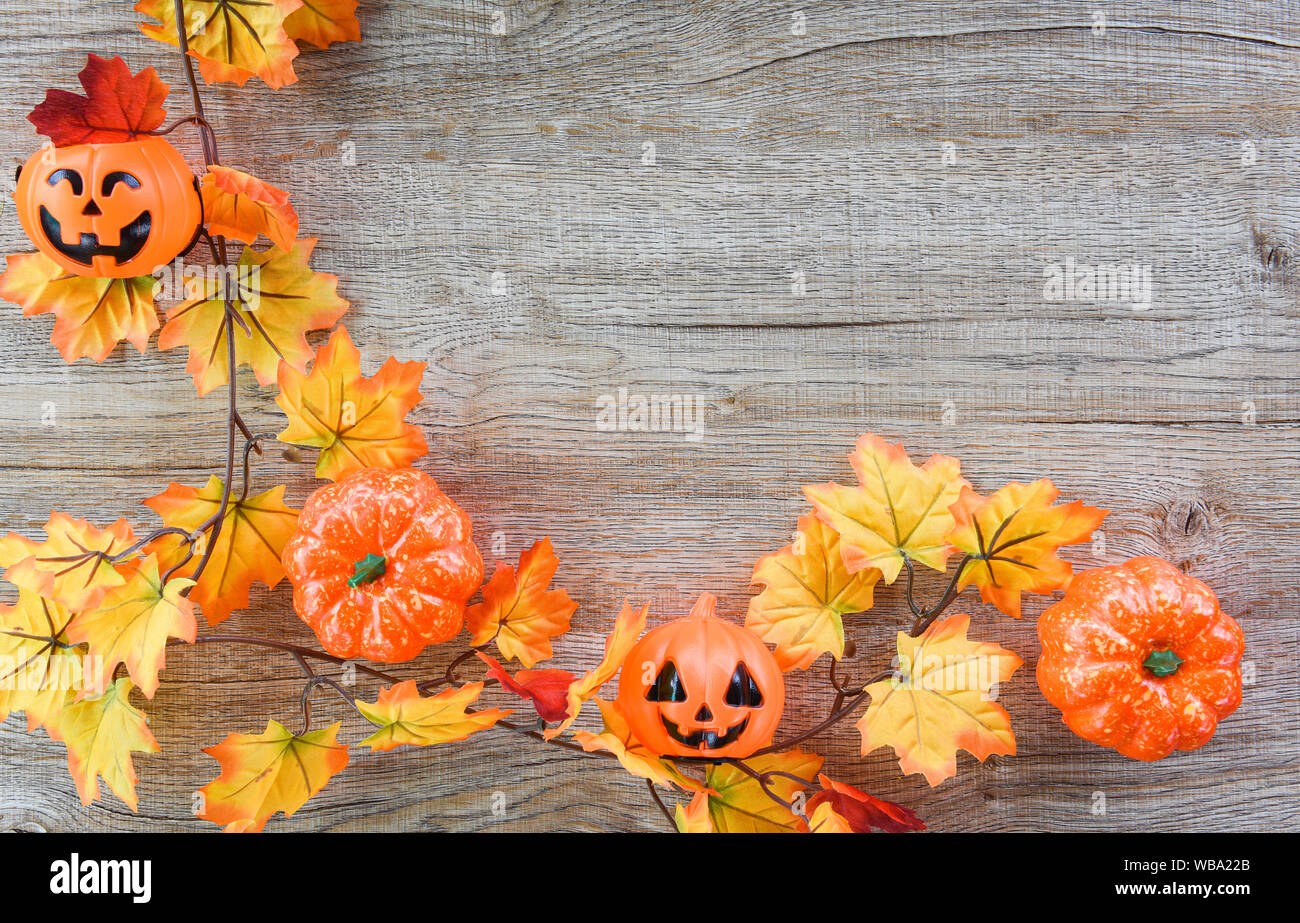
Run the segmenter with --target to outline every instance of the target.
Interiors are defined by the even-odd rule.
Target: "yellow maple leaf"
[[[149,730],[145,714],[130,704],[129,697],[133,685],[130,679],[122,678],[109,686],[103,694],[72,703],[65,708],[60,724],[67,747],[69,771],[75,782],[83,804],[88,805],[99,798],[99,777],[133,811],[137,810],[136,782],[137,777],[131,757],[132,752],[156,753],[161,748]]]
[[[466,625],[471,635],[471,646],[479,647],[494,640],[504,659],[517,658],[527,668],[552,656],[551,639],[567,632],[577,605],[563,589],[548,589],[558,567],[558,561],[549,538],[543,538],[521,555],[518,568],[499,562],[492,577],[482,589],[483,601],[467,608]]]
[[[279,441],[320,448],[315,471],[317,478],[336,480],[357,469],[367,467],[403,468],[429,451],[420,427],[405,422],[406,415],[422,400],[419,391],[426,363],[401,362],[390,356],[372,378],[361,374],[360,355],[344,326],[338,326],[318,352],[309,375],[282,363],[279,370],[280,393],[275,399],[288,418],[289,426],[278,435]]]
[[[288,193],[247,173],[218,165],[210,165],[202,181],[201,189],[203,212],[210,233],[232,238],[251,244],[262,234],[283,251],[291,251],[297,236],[299,224],[297,213],[290,202]]]
[[[810,833],[854,833],[847,820],[834,811],[833,807],[828,802],[822,802],[815,807],[808,823]]]
[[[1061,546],[1088,541],[1109,511],[1088,507],[1078,501],[1053,507],[1060,492],[1049,479],[1041,479],[1030,484],[1012,482],[986,498],[965,487],[951,509],[956,523],[947,540],[969,556],[959,575],[958,590],[976,584],[984,601],[1019,619],[1021,612],[1021,591],[1044,595],[1068,587],[1072,574],[1072,566],[1055,553]]]
[[[873,603],[873,589],[881,573],[872,567],[850,575],[842,560],[839,534],[811,514],[799,518],[797,542],[758,560],[750,582],[765,585],[762,592],[750,600],[745,626],[775,647],[774,654],[782,670],[807,669],[822,653],[829,652],[837,660],[843,657],[845,639],[842,616],[870,609]]]
[[[44,254],[38,252],[7,256],[7,269],[0,276],[0,298],[22,306],[24,317],[52,313],[56,318],[51,340],[67,363],[84,356],[101,363],[124,338],[142,353],[146,351],[149,338],[159,325],[153,294],[155,280],[149,276],[121,279],[100,278],[69,273]]]
[[[64,709],[81,691],[85,682],[83,657],[84,649],[73,645],[67,635],[67,630],[74,617],[66,608],[29,590],[20,590],[18,602],[11,606],[0,606],[0,721],[13,712],[26,712],[29,732],[43,725],[52,738],[61,739],[59,724]]]
[[[1016,654],[997,645],[966,640],[970,617],[958,613],[931,624],[919,638],[900,631],[897,636],[898,664],[895,676],[868,686],[872,704],[856,725],[862,734],[862,754],[883,746],[893,747],[903,773],[922,773],[932,787],[956,774],[956,754],[959,749],[970,752],[982,761],[992,754],[1014,755],[1016,747],[1008,713],[988,695],[993,686],[1006,681],[1023,662]]]
[[[567,705],[567,717],[556,726],[543,732],[547,740],[553,739],[566,730],[577,718],[583,703],[591,698],[602,686],[616,675],[626,657],[644,630],[648,614],[648,605],[636,611],[626,601],[616,619],[614,628],[606,639],[604,655],[600,663],[577,680],[570,686],[566,697]]]
[[[336,42],[361,40],[360,26],[356,16],[358,0],[306,0],[301,7],[289,15],[285,23],[287,34],[296,41],[304,41],[323,49]]]
[[[709,813],[709,794],[707,790],[700,790],[696,794],[687,805],[677,804],[675,810],[675,823],[679,833],[714,833],[712,820]]]
[[[174,578],[162,584],[157,557],[151,553],[140,562],[125,584],[110,591],[96,607],[80,612],[69,626],[68,635],[75,642],[88,644],[91,654],[102,658],[101,680],[111,677],[118,663],[125,663],[131,678],[147,697],[152,698],[158,686],[158,674],[164,665],[168,637],[175,637],[192,644],[196,634],[195,605],[182,594],[195,583],[187,578]]]
[[[427,746],[463,740],[475,733],[493,726],[512,711],[495,708],[469,712],[468,708],[479,696],[484,686],[482,682],[468,683],[458,688],[450,688],[430,697],[421,696],[414,681],[409,680],[381,690],[375,704],[357,700],[355,704],[364,717],[380,729],[360,742],[375,751],[388,751],[402,745]]]
[[[275,383],[282,360],[301,372],[313,354],[304,334],[310,330],[330,328],[346,311],[349,303],[337,295],[337,276],[312,270],[308,264],[317,240],[308,238],[297,241],[289,252],[274,246],[262,253],[247,246],[237,264],[230,305],[240,321],[234,335],[236,365],[250,365],[260,385]],[[193,276],[185,279],[186,290],[197,293],[169,310],[157,344],[162,351],[183,345],[189,348],[186,370],[191,374],[200,396],[228,382],[230,371],[225,331],[227,308],[224,295],[229,279]]]
[[[251,76],[258,76],[272,88],[279,88],[297,81],[291,62],[299,53],[284,24],[302,5],[302,0],[260,0],[253,2],[238,0],[183,0],[181,5],[189,52],[197,61],[200,73],[207,83],[232,82],[242,87]],[[137,0],[135,11],[159,21],[139,23],[141,31],[152,39],[178,46],[176,0]]]
[[[222,743],[203,750],[222,765],[222,774],[202,789],[203,806],[199,816],[221,825],[229,832],[259,832],[272,815],[279,811],[290,817],[311,797],[320,791],[330,779],[346,767],[349,760],[347,749],[335,741],[342,722],[297,737],[277,721],[271,720],[261,735],[231,734]]]
[[[634,738],[627,722],[612,703],[596,697],[595,701],[602,716],[604,728],[600,735],[578,729],[572,736],[589,752],[604,750],[613,753],[627,772],[661,786],[675,786],[683,790],[700,790],[699,782],[682,774],[672,763],[651,751]]]
[[[881,572],[887,584],[894,582],[906,558],[943,572],[951,548],[945,540],[955,521],[948,508],[967,484],[960,474],[960,463],[954,458],[935,454],[920,469],[910,461],[902,444],[890,444],[874,434],[863,435],[849,459],[859,479],[859,485],[848,487],[833,483],[804,487],[804,492],[823,521],[840,534],[842,558],[851,574],[872,566]]]
[[[248,604],[248,590],[255,580],[274,588],[284,576],[280,556],[286,543],[295,530],[299,511],[287,507],[283,502],[284,486],[277,486],[260,494],[242,499],[235,493],[227,500],[221,529],[207,565],[189,594],[189,599],[198,604],[210,625],[217,624]],[[160,515],[166,525],[194,531],[219,509],[223,482],[214,475],[201,490],[172,482],[165,492],[143,502]],[[182,577],[193,576],[201,557],[200,551],[177,574]],[[159,541],[169,543],[169,536]],[[210,539],[211,530],[204,534]]]
[[[102,530],[82,519],[75,519],[58,511],[52,512],[44,528],[47,536],[46,541],[35,543],[13,533],[6,539],[5,556],[10,558],[22,549],[28,553],[9,566],[4,575],[9,582],[57,602],[73,612],[96,605],[108,591],[125,583],[127,578],[107,560],[130,547],[133,537],[131,528],[124,518]]]
[[[806,831],[807,823],[803,818],[769,796],[754,776],[729,763],[720,763],[709,767],[704,784],[712,793],[708,795],[708,810],[715,831],[721,833],[762,833]],[[744,762],[751,772],[760,775],[779,772],[810,780],[815,778],[823,762],[822,757],[795,749],[746,758]],[[787,803],[793,803],[797,793],[806,788],[785,775],[770,775],[767,784],[768,790]]]

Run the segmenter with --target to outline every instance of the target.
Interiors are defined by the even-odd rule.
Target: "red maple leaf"
[[[567,718],[567,691],[577,677],[566,670],[553,669],[533,670],[519,670],[513,677],[493,658],[480,652],[476,655],[488,665],[487,676],[497,680],[503,688],[532,702],[538,714],[546,722],[557,722]]]
[[[823,788],[807,800],[806,809],[810,816],[821,802],[829,802],[832,810],[846,821],[854,832],[861,833],[871,832],[873,828],[888,832],[906,832],[926,829],[924,823],[910,809],[892,802],[872,796],[850,785],[833,780],[824,775],[818,775]]]
[[[48,89],[45,100],[27,116],[39,132],[47,136],[59,147],[88,143],[108,143],[126,141],[151,132],[162,124],[165,116],[163,105],[170,87],[158,78],[156,71],[150,67],[134,75],[119,56],[108,61],[91,53],[79,79],[86,92],[85,96],[58,89]]]

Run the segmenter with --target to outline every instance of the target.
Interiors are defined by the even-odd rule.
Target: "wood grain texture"
[[[1300,20],[1294,3],[780,3],[362,2],[363,43],[300,56],[297,86],[206,89],[225,161],[287,189],[353,309],[346,318],[370,371],[388,354],[429,363],[418,415],[433,449],[421,465],[471,512],[485,557],[510,557],[549,534],[579,610],[555,660],[577,670],[593,664],[620,601],[650,602],[655,621],[682,614],[702,590],[740,618],[754,560],[789,540],[805,483],[851,477],[845,455],[864,430],[958,457],[977,488],[1050,475],[1066,496],[1111,509],[1103,549],[1073,549],[1081,565],[1159,553],[1210,583],[1245,629],[1254,683],[1209,746],[1144,766],[1073,737],[1036,689],[1034,620],[1015,622],[964,596],[977,635],[1020,652],[1027,664],[1001,692],[1020,737],[1015,758],[959,759],[960,775],[932,790],[882,751],[861,758],[851,725],[816,741],[832,775],[912,807],[936,830],[1300,830],[1300,509],[1300,316],[1296,270],[1300,243]],[[33,534],[53,507],[97,519],[151,520],[138,503],[174,480],[199,484],[220,467],[224,444],[220,397],[195,398],[179,353],[116,351],[105,363],[65,366],[48,342],[49,318],[26,320],[11,306],[0,312],[0,523]],[[350,769],[278,830],[654,830],[663,824],[640,783],[604,762],[543,748],[500,732],[441,749],[354,756]],[[198,830],[190,798],[217,770],[199,748],[298,714],[292,663],[267,652],[206,647],[174,652],[149,714],[164,752],[141,760],[138,816],[112,798],[81,808],[58,746],[12,719],[0,727],[0,828]],[[0,150],[8,175],[39,143],[24,116],[50,86],[72,88],[86,52],[115,53],[181,83],[175,51],[139,36],[129,2],[36,0],[4,15],[0,41]],[[700,396],[704,435],[597,430],[597,402],[619,390]],[[1045,298],[1044,268],[1064,260],[1149,266],[1153,304]],[[897,592],[880,592],[878,609],[850,624],[863,672],[878,668],[902,615]],[[235,628],[311,642],[282,589],[257,593]],[[787,730],[813,725],[829,706],[821,667],[793,678]],[[312,489],[311,458],[277,451],[256,469],[260,484],[287,482],[297,502]],[[240,404],[255,430],[281,428],[271,394],[241,375]],[[3,252],[28,250],[6,197],[0,221]],[[432,671],[452,655],[437,650],[418,663]],[[495,9],[505,10],[506,35],[492,34]]]

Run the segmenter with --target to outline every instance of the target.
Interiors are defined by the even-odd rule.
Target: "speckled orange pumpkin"
[[[1062,711],[1065,722],[1077,735],[1139,760],[1160,760],[1176,750],[1194,750],[1210,740],[1219,722],[1239,706],[1242,690],[1240,667],[1244,639],[1239,623],[1221,611],[1216,595],[1205,585],[1162,559],[1147,556],[1131,559],[1123,564],[1086,570],[1075,577],[1064,599],[1045,610],[1037,623],[1042,649],[1036,675],[1044,696]]]
[[[483,560],[472,541],[470,517],[439,489],[433,478],[415,469],[364,468],[315,491],[304,504],[295,532],[283,550],[282,563],[294,590],[294,609],[314,630],[326,651],[336,656],[386,662],[409,661],[427,646],[453,638],[462,626],[466,602],[482,584]]]

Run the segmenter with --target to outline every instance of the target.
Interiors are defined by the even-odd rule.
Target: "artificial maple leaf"
[[[25,711],[29,732],[43,725],[54,739],[61,739],[59,725],[63,711],[84,686],[82,650],[73,645],[67,635],[67,630],[74,617],[66,608],[29,590],[20,590],[18,602],[11,606],[0,606],[0,721],[12,712]]]
[[[1086,506],[1078,501],[1053,507],[1060,492],[1049,479],[1041,479],[1030,484],[1012,482],[986,498],[965,487],[951,508],[956,524],[947,541],[969,556],[959,575],[958,589],[978,585],[982,599],[1017,619],[1021,614],[1021,591],[1045,595],[1068,586],[1072,575],[1071,565],[1055,554],[1061,546],[1087,541],[1109,511]]]
[[[73,612],[96,606],[108,591],[124,584],[127,578],[108,559],[130,547],[133,537],[130,525],[123,518],[101,530],[88,522],[57,511],[52,513],[44,528],[47,536],[45,541],[36,544],[11,533],[8,548],[13,549],[25,542],[28,554],[8,567],[4,575],[9,582],[61,604]]]
[[[289,817],[349,764],[347,749],[335,741],[342,722],[297,737],[277,721],[271,720],[261,735],[231,734],[222,743],[203,750],[222,765],[222,774],[202,789],[203,809],[199,816],[221,825],[229,832],[260,832],[269,818],[279,810]]]
[[[675,786],[683,790],[700,790],[700,783],[683,775],[673,764],[654,753],[635,739],[626,720],[611,703],[596,697],[595,701],[602,716],[604,728],[600,735],[580,730],[573,733],[574,738],[588,752],[603,750],[613,753],[621,764],[629,773],[664,787]]]
[[[356,700],[355,704],[364,717],[380,729],[360,742],[375,751],[388,751],[402,745],[427,746],[463,740],[475,733],[493,726],[512,711],[495,708],[469,712],[467,707],[478,698],[484,686],[482,682],[468,683],[458,688],[451,688],[431,697],[421,696],[414,681],[408,680],[380,690],[376,704]]]
[[[634,609],[625,601],[612,630],[606,639],[604,656],[599,664],[570,686],[567,693],[566,716],[557,727],[547,729],[543,734],[547,740],[553,739],[569,727],[577,718],[583,703],[589,699],[607,682],[617,674],[631,649],[644,631],[648,614],[648,605],[638,610]]]
[[[172,578],[164,585],[161,579],[157,557],[151,554],[142,560],[124,584],[108,592],[96,607],[81,612],[69,627],[68,636],[75,642],[88,644],[92,654],[103,658],[102,678],[111,677],[118,663],[125,663],[130,677],[147,697],[152,698],[158,686],[158,675],[164,665],[168,637],[174,637],[193,644],[196,633],[194,604],[182,594],[195,583],[187,578]]]
[[[675,809],[675,824],[679,833],[715,833],[709,812],[708,803],[709,792],[705,789],[697,792],[690,802],[684,806],[679,803]]]
[[[816,834],[850,834],[855,832],[845,818],[838,814],[829,802],[822,802],[812,809],[808,821],[808,832]]]
[[[159,325],[153,294],[155,280],[149,276],[121,279],[110,279],[76,275],[68,272],[41,252],[8,255],[6,269],[0,276],[0,297],[21,306],[25,317],[53,313],[56,319],[50,341],[69,364],[84,356],[101,363],[124,338],[142,352],[146,350],[149,338]]]
[[[848,487],[833,483],[804,487],[804,492],[823,521],[840,534],[842,558],[850,574],[872,566],[881,571],[886,583],[893,583],[907,558],[942,572],[951,549],[944,538],[952,530],[954,519],[948,508],[967,483],[960,475],[960,463],[952,457],[934,454],[920,469],[910,461],[902,444],[890,444],[872,433],[861,436],[850,459],[860,485]]]
[[[499,561],[493,576],[482,588],[483,601],[467,608],[465,620],[474,647],[482,646],[494,640],[505,660],[516,658],[527,668],[553,655],[551,639],[567,632],[577,605],[563,589],[547,590],[558,567],[558,561],[549,538],[543,538],[521,555],[517,568]]]
[[[48,89],[44,100],[27,116],[38,132],[49,137],[56,147],[89,143],[111,143],[131,140],[151,133],[163,123],[165,112],[163,105],[170,89],[150,66],[134,76],[120,56],[108,61],[91,53],[78,77],[87,95],[82,96],[59,89]]]
[[[814,812],[813,820],[809,825],[817,832],[832,832],[831,830],[816,831],[817,808],[827,808],[846,825],[846,830],[833,832],[848,832],[867,833],[877,829],[887,832],[902,832],[924,830],[926,825],[908,808],[886,800],[876,798],[850,785],[833,780],[821,773],[819,780],[823,788],[806,801],[808,809]],[[825,818],[833,826],[835,821]]]
[[[246,247],[236,269],[238,285],[232,287],[232,307],[249,332],[237,326],[234,335],[236,364],[251,366],[261,386],[276,381],[281,359],[301,372],[313,353],[304,336],[308,330],[331,328],[347,309],[349,303],[337,295],[337,276],[313,271],[308,263],[317,240],[309,238],[297,241],[290,252],[273,246],[263,253]],[[225,334],[226,303],[222,296],[224,280],[208,277],[186,277],[187,290],[199,293],[168,311],[167,322],[159,336],[158,347],[164,350],[183,345],[190,348],[186,367],[200,395],[227,383],[230,372]]]
[[[227,500],[221,529],[207,565],[189,593],[189,599],[198,604],[210,626],[227,619],[232,611],[248,606],[248,589],[255,580],[274,588],[284,576],[280,556],[297,523],[298,512],[283,503],[284,486],[276,486],[263,493],[242,499],[233,493]],[[223,484],[214,474],[201,490],[172,482],[166,491],[143,502],[161,516],[165,524],[192,532],[214,515],[220,507]],[[176,573],[183,578],[192,576],[202,555],[197,552],[189,563]]]
[[[563,720],[567,714],[567,694],[576,677],[572,672],[558,669],[534,670],[519,670],[512,677],[496,659],[477,651],[477,655],[488,667],[487,676],[497,681],[505,689],[532,702],[534,709],[542,720],[551,723]]]
[[[332,42],[361,41],[360,25],[356,17],[358,0],[304,0],[303,5],[288,16],[285,22],[285,28],[290,38],[296,41],[306,41],[319,48],[327,48]]]
[[[109,686],[103,694],[75,702],[66,707],[60,720],[60,727],[67,746],[69,771],[76,784],[82,803],[88,805],[98,799],[100,793],[98,781],[100,777],[118,797],[134,811],[138,809],[135,785],[137,778],[131,757],[132,752],[156,753],[161,749],[149,729],[145,714],[130,704],[129,697],[133,685],[130,679],[122,678]]]
[[[317,478],[336,480],[357,469],[367,467],[403,468],[429,451],[420,427],[405,422],[405,417],[422,398],[418,390],[427,364],[416,362],[401,362],[390,356],[373,377],[367,378],[361,374],[360,355],[344,326],[339,326],[317,353],[311,372],[305,375],[283,363],[279,369],[280,394],[275,399],[288,418],[289,426],[276,437],[282,442],[320,448],[315,471]]]
[[[839,534],[810,513],[798,519],[798,542],[758,560],[750,582],[764,584],[764,590],[750,600],[745,626],[775,647],[774,654],[781,670],[806,669],[825,651],[838,660],[842,658],[845,644],[843,615],[869,610],[873,603],[873,589],[881,573],[872,567],[850,574],[842,560]]]
[[[704,783],[712,793],[708,795],[708,808],[714,831],[721,833],[759,833],[807,831],[807,823],[803,818],[771,798],[752,775],[729,763],[721,763],[710,766]],[[795,749],[748,758],[743,761],[752,772],[760,775],[776,772],[786,773],[808,780],[817,773],[823,762],[822,757]],[[772,793],[790,803],[804,787],[792,779],[782,775],[768,776],[767,787]]]
[[[189,53],[197,60],[200,72],[207,83],[232,82],[242,87],[251,76],[258,76],[272,88],[280,88],[298,80],[291,65],[299,50],[286,31],[285,22],[303,3],[298,0],[183,0],[182,5]],[[150,38],[177,46],[176,0],[137,0],[135,11],[159,21],[139,24],[142,32]]]
[[[956,754],[959,749],[968,751],[982,761],[992,754],[1014,755],[1016,747],[1008,713],[987,695],[992,686],[1006,681],[1023,662],[1017,655],[995,644],[966,640],[970,617],[958,613],[931,624],[920,637],[914,638],[902,631],[897,634],[898,665],[895,676],[868,686],[872,704],[856,725],[863,735],[862,751],[864,755],[881,746],[893,747],[904,774],[921,773],[933,787],[956,773]]]
[[[262,234],[283,251],[291,251],[297,237],[299,222],[296,211],[290,202],[288,193],[247,173],[218,165],[210,165],[202,183],[202,197],[203,213],[210,233],[233,238],[252,245]]]

